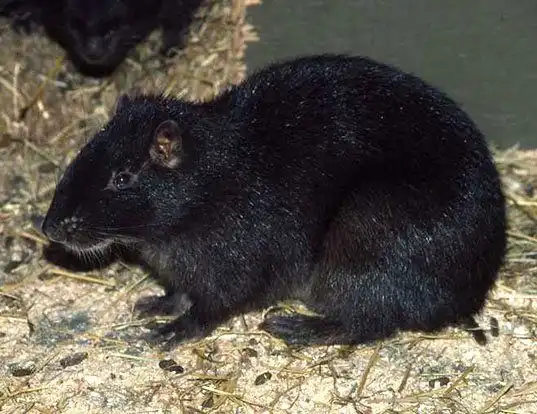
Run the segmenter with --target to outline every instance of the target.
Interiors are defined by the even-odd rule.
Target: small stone
[[[49,174],[53,173],[57,171],[57,167],[52,163],[51,162],[47,162],[38,166],[38,171],[43,174]]]
[[[499,383],[492,385],[486,387],[490,393],[495,394],[501,391],[505,386],[505,384]]]
[[[159,362],[159,367],[164,370],[171,372],[179,373],[183,373],[184,372],[184,368],[176,363],[176,361],[172,359],[164,359],[160,361]]]
[[[210,394],[202,403],[202,405],[201,405],[203,409],[209,409],[213,407],[214,405],[214,399],[213,394]]]
[[[248,347],[247,347],[243,349],[243,353],[247,356],[251,358],[255,358],[258,357],[258,353],[255,349]]]
[[[429,382],[429,386],[432,390],[433,389],[437,387],[437,384],[439,388],[440,387],[446,386],[450,381],[448,377],[444,376],[440,377],[438,377],[430,380]]]
[[[256,386],[264,384],[272,378],[272,374],[271,373],[267,371],[267,372],[261,374],[257,376],[254,382],[254,383]]]
[[[35,362],[31,361],[24,361],[24,362],[9,364],[8,368],[11,374],[16,377],[21,377],[30,375],[34,373],[36,369],[36,365]]]
[[[444,376],[445,377],[440,377],[438,380],[440,385],[443,386],[444,386],[448,385],[450,381],[449,378]]]
[[[80,363],[88,357],[88,353],[86,352],[78,352],[67,356],[63,358],[59,361],[62,368],[64,368],[80,364]]]

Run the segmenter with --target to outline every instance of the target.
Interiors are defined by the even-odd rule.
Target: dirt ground
[[[33,217],[46,213],[60,171],[92,132],[106,121],[119,93],[135,89],[166,92],[189,99],[208,99],[224,87],[242,80],[245,70],[243,54],[248,42],[256,40],[255,30],[244,21],[245,11],[255,0],[216,0],[202,10],[192,30],[188,48],[171,61],[163,62],[153,57],[158,35],[146,42],[112,79],[104,81],[83,80],[58,58],[62,51],[39,36],[22,37],[0,28],[0,320],[0,413],[372,413],[537,413],[537,193],[537,152],[508,151],[496,152],[496,160],[502,172],[509,204],[510,244],[508,257],[498,284],[478,322],[486,329],[490,344],[480,347],[467,332],[451,328],[435,335],[403,334],[373,346],[345,347],[340,346],[291,349],[256,328],[263,315],[255,313],[231,320],[203,341],[185,344],[168,353],[161,352],[140,339],[145,321],[137,320],[132,307],[138,298],[159,291],[140,270],[117,264],[102,272],[71,273],[43,261],[42,247],[47,241],[31,227]]]

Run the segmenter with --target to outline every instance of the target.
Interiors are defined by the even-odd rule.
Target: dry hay
[[[42,39],[24,39],[4,34],[0,47],[0,87],[2,94],[0,113],[0,155],[2,166],[0,177],[0,389],[0,411],[7,413],[153,413],[176,412],[267,413],[537,413],[536,311],[537,289],[537,198],[530,193],[537,184],[537,153],[513,150],[496,153],[509,199],[510,249],[500,282],[479,321],[487,329],[490,342],[486,347],[479,347],[467,333],[451,328],[435,335],[403,334],[374,346],[291,349],[255,328],[262,317],[258,312],[231,320],[203,341],[185,344],[164,355],[139,339],[142,321],[136,320],[131,308],[138,298],[157,291],[140,271],[118,264],[101,273],[75,274],[51,266],[40,259],[44,237],[32,230],[31,217],[45,212],[59,171],[93,129],[106,120],[118,92],[133,88],[152,90],[163,88],[183,97],[205,99],[230,83],[239,81],[245,73],[242,56],[245,41],[255,37],[250,27],[244,23],[244,2],[221,0],[201,13],[187,50],[168,64],[146,59],[152,48],[140,46],[139,55],[109,82],[90,82],[61,69],[60,81],[43,81],[55,68],[59,50]]]

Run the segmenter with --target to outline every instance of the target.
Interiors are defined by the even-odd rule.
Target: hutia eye
[[[114,177],[113,182],[114,187],[119,190],[125,189],[131,186],[134,180],[134,175],[128,172],[120,172]]]

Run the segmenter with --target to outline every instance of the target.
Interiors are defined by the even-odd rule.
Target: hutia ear
[[[169,168],[173,168],[178,165],[181,161],[183,153],[182,131],[178,124],[173,120],[166,120],[157,127],[155,131],[152,144],[150,150],[150,156],[153,163]]]

